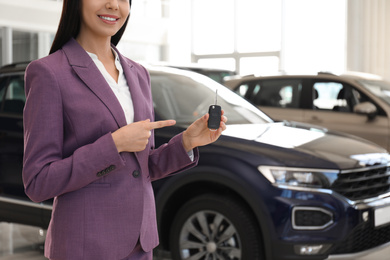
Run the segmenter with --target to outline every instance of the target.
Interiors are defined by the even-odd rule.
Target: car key
[[[216,89],[215,104],[210,106],[209,109],[209,115],[208,124],[208,128],[212,130],[216,130],[220,127],[221,115],[221,107],[217,105],[217,91]]]

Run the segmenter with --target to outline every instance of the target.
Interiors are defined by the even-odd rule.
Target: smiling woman
[[[158,238],[154,197],[151,182],[196,166],[199,158],[197,147],[215,142],[226,128],[227,117],[221,115],[218,130],[211,132],[207,126],[208,114],[203,115],[182,132],[155,149],[154,130],[174,125],[177,121],[169,119],[155,122],[149,74],[143,66],[123,56],[116,47],[128,22],[131,2],[127,0],[64,0],[60,24],[49,56],[32,62],[26,67],[25,78],[26,99],[24,113],[24,157],[23,180],[26,193],[31,200],[39,202],[54,198],[53,209],[45,244],[45,257],[57,260],[79,259],[90,260],[120,259],[125,260],[152,260],[153,249],[158,245]]]
[[[53,53],[62,47],[71,37],[75,38],[79,35],[81,27],[82,21],[81,23],[82,11],[82,5],[79,3],[82,1],[70,1],[66,4],[64,3],[69,1],[64,1],[63,9],[60,21],[58,28],[59,33],[56,34],[55,38],[50,51],[50,54]],[[111,44],[117,45],[123,34],[126,28],[128,22],[131,4],[132,0],[107,1],[98,1],[86,1],[86,3],[91,2],[96,4],[102,2],[111,5],[116,4],[110,2],[116,2],[118,8],[120,2],[122,7],[123,1],[128,7],[128,12],[124,22],[117,32],[111,37]]]

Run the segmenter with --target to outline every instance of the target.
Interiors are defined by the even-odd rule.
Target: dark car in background
[[[202,260],[209,259],[250,260],[265,259],[325,259],[332,255],[358,254],[390,242],[390,155],[382,148],[364,140],[310,125],[287,122],[275,122],[235,93],[206,77],[192,72],[163,67],[148,67],[151,77],[156,119],[176,119],[177,126],[155,130],[156,146],[167,142],[172,136],[184,130],[188,125],[208,111],[209,105],[214,103],[215,92],[218,88],[218,102],[229,119],[227,129],[216,143],[199,148],[200,158],[198,166],[185,172],[154,182],[158,223],[160,238],[159,252],[170,252],[173,260],[196,259]],[[23,76],[26,65],[8,65],[0,69],[0,221],[20,223],[46,228],[50,219],[51,201],[40,203],[31,202],[24,193],[21,174],[23,151]]]
[[[378,76],[364,73],[349,72],[341,75],[337,75],[329,73],[319,73],[315,75],[283,75],[258,77],[254,76],[249,76],[237,79],[227,80],[224,84],[230,89],[234,91],[259,108],[276,121],[287,120],[319,125],[332,130],[340,131],[358,136],[371,141],[390,151],[390,83]]]
[[[201,64],[197,63],[182,64],[178,64],[166,63],[161,62],[157,64],[154,64],[160,66],[165,66],[180,69],[191,71],[204,75],[222,84],[223,84],[226,79],[231,78],[237,76],[237,75],[236,71],[220,68],[208,66],[205,66]]]

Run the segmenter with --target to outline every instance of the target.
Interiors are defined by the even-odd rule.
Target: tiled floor
[[[16,224],[2,223],[0,221],[0,260],[47,260],[43,255],[43,246],[45,234],[44,230],[34,227]],[[351,256],[347,258],[337,258],[333,257],[328,260],[390,260],[390,243],[387,246],[376,252],[361,256]],[[159,254],[166,255],[158,251],[157,254],[155,252],[155,260],[170,260],[165,256],[159,256]]]

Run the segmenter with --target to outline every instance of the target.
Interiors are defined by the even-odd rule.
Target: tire
[[[228,197],[212,194],[206,194],[194,198],[183,205],[178,212],[171,227],[170,246],[173,260],[183,260],[187,259],[196,260],[257,260],[264,259],[263,254],[263,245],[259,229],[252,215],[237,201]]]

